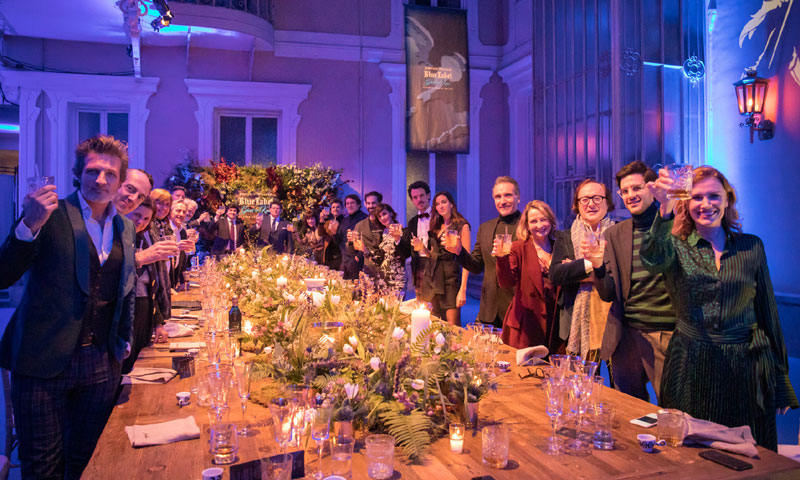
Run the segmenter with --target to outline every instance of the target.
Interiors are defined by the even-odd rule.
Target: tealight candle
[[[285,287],[288,285],[288,281],[286,277],[281,276],[277,278],[276,281],[277,286],[281,287]]]
[[[412,311],[411,316],[411,339],[412,345],[416,340],[418,334],[429,328],[431,323],[430,313],[431,312],[424,308],[419,308]]]
[[[465,433],[465,425],[461,423],[451,423],[449,427],[450,435],[450,446],[451,452],[459,454],[463,452],[463,448]]]
[[[249,334],[253,333],[252,332],[252,322],[248,320],[245,320],[244,322],[243,329],[244,333]]]

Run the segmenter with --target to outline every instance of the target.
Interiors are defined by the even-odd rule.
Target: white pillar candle
[[[463,450],[464,439],[463,436],[451,435],[450,442],[450,450],[454,453],[461,454]]]
[[[414,343],[419,333],[429,328],[431,323],[430,312],[426,309],[420,308],[412,311],[411,316],[411,342]]]
[[[286,277],[281,276],[277,278],[276,281],[277,286],[282,287],[286,287],[288,283],[288,281]]]

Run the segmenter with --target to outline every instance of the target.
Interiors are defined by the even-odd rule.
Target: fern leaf
[[[406,415],[400,411],[394,410],[382,413],[380,417],[387,428],[389,433],[395,438],[396,443],[412,461],[418,461],[426,452],[431,442],[430,430],[431,428],[431,420],[426,414],[417,408]]]

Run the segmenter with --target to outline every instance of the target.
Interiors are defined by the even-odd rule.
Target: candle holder
[[[461,423],[452,423],[449,425],[450,441],[450,448],[451,452],[459,454],[463,453],[463,448],[466,430],[465,424]]]

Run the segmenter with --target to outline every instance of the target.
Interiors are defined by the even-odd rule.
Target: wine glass
[[[317,472],[314,477],[319,480],[323,478],[322,463],[322,450],[324,443],[330,436],[330,425],[332,413],[332,407],[329,403],[325,402],[315,408],[313,419],[311,426],[311,435],[317,444],[319,464]]]
[[[223,413],[228,410],[228,402],[230,394],[231,378],[230,372],[219,370],[207,373],[209,385],[211,409],[215,414],[217,423],[221,421]]]
[[[571,452],[580,454],[589,450],[589,444],[581,439],[581,430],[583,423],[583,418],[587,408],[588,400],[590,398],[593,386],[593,379],[580,374],[568,376],[569,388],[570,409],[575,417],[575,437],[574,441],[569,443],[568,447]]]
[[[545,453],[551,455],[557,455],[563,453],[563,446],[561,441],[556,435],[556,430],[559,419],[563,413],[563,402],[564,398],[563,391],[563,384],[561,380],[554,377],[544,379],[543,383],[545,387],[546,397],[546,413],[550,419],[552,430],[552,436],[548,438],[548,447]]]
[[[294,409],[289,399],[281,397],[271,399],[269,406],[273,421],[273,425],[275,440],[282,450],[282,453],[286,453],[287,447],[292,438],[292,425],[294,418]]]
[[[251,379],[253,364],[252,360],[251,361],[239,362],[234,363],[234,369],[237,385],[237,391],[241,401],[242,413],[243,417],[242,420],[243,424],[238,433],[244,436],[252,436],[257,434],[257,431],[249,427],[246,420],[246,413],[247,403],[250,396]]]

